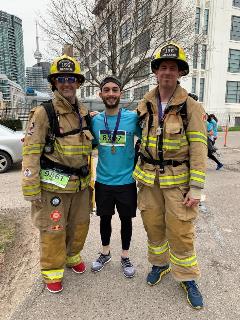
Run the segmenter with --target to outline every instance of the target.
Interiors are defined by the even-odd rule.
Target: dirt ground
[[[5,226],[12,231],[12,235],[11,240],[9,240],[4,251],[0,255],[0,289],[1,287],[0,296],[0,319],[6,320],[14,311],[17,305],[21,304],[25,297],[31,290],[33,284],[38,274],[38,240],[36,228],[31,228],[31,224],[29,212],[26,211],[26,208],[20,208],[17,213],[12,209],[1,210],[0,221],[5,221]]]

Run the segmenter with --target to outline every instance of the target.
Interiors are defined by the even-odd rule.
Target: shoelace
[[[186,283],[185,284],[187,288],[191,293],[193,295],[197,297],[201,296],[199,291],[198,288],[197,284],[193,281],[190,281]]]
[[[158,273],[161,271],[161,267],[157,266],[153,266],[151,272],[149,273],[153,274]]]
[[[132,267],[133,266],[132,263],[131,263],[129,258],[125,258],[123,259],[122,257],[121,261],[122,259],[122,263],[124,268],[128,267]]]
[[[98,259],[97,258],[97,262],[101,263],[101,264],[105,262],[106,256],[110,256],[109,255],[105,255],[101,253]]]

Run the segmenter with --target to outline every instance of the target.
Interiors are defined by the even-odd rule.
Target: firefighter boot
[[[203,299],[198,287],[195,281],[193,280],[191,281],[185,281],[181,282],[181,285],[186,292],[187,294],[187,299],[191,306],[196,309],[202,309],[203,307]]]

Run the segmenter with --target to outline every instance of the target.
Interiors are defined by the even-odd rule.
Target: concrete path
[[[64,282],[64,292],[54,295],[44,290],[41,281],[37,279],[29,294],[10,319],[15,320],[67,320],[74,319],[101,320],[105,319],[132,320],[158,320],[218,320],[225,319],[232,320],[240,319],[240,306],[239,302],[240,292],[240,270],[239,266],[240,256],[240,227],[239,210],[240,188],[240,132],[229,134],[228,146],[223,149],[222,134],[218,142],[219,149],[225,168],[219,171],[215,171],[215,165],[210,160],[205,191],[207,213],[200,212],[196,225],[197,235],[196,244],[202,275],[199,285],[205,300],[205,308],[200,311],[195,311],[187,304],[184,292],[169,273],[158,285],[151,287],[146,284],[145,279],[150,266],[147,261],[146,238],[139,213],[134,222],[131,252],[131,258],[137,270],[136,278],[126,279],[122,274],[120,264],[120,227],[117,215],[114,216],[112,243],[112,261],[100,272],[94,275],[90,270],[91,262],[97,257],[100,246],[99,225],[99,218],[92,215],[90,230],[86,245],[83,254],[88,269],[85,274],[81,275],[74,274],[71,270],[66,270]]]

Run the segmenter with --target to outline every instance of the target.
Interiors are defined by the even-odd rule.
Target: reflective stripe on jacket
[[[22,182],[23,193],[26,200],[33,200],[41,197],[41,189],[62,193],[69,192],[76,192],[85,189],[89,184],[90,180],[90,176],[71,181],[71,179],[65,188],[61,188],[49,183],[40,182],[40,158],[43,152],[49,129],[49,123],[47,114],[42,106],[38,106],[31,111],[25,137],[23,149]],[[80,133],[61,137],[56,137],[54,144],[54,152],[51,154],[44,153],[45,157],[53,161],[68,167],[79,169],[80,167],[88,164],[88,158],[91,153],[92,147],[92,141],[93,137],[89,130],[84,130]],[[63,133],[71,131],[80,127],[79,117],[71,104],[55,90],[52,102],[59,122],[60,132]],[[82,128],[87,126],[85,118],[88,112],[84,105],[79,105],[79,111],[82,118]]]
[[[134,171],[133,176],[136,180],[149,186],[153,186],[157,174],[158,174],[160,187],[167,188],[182,185],[188,185],[194,189],[200,189],[204,187],[207,153],[207,141],[205,117],[205,112],[202,106],[188,95],[187,91],[178,85],[165,110],[163,130],[163,156],[164,160],[173,160],[180,161],[189,160],[189,167],[184,163],[175,167],[167,165],[164,173],[159,173],[159,166],[155,166],[151,164],[146,163],[139,159]],[[157,129],[159,125],[158,114],[157,96],[158,92],[158,86],[145,95],[143,99],[138,105],[137,110],[140,118],[144,118],[144,126],[142,132],[142,142],[140,151],[147,157],[150,158],[145,149],[147,141],[149,114],[147,108],[147,102],[151,103],[153,114],[153,122],[149,134],[149,139],[148,148],[150,153],[154,159],[158,160],[158,142]],[[177,112],[178,108],[186,101],[187,103],[187,116],[188,124],[185,132],[181,115]]]

